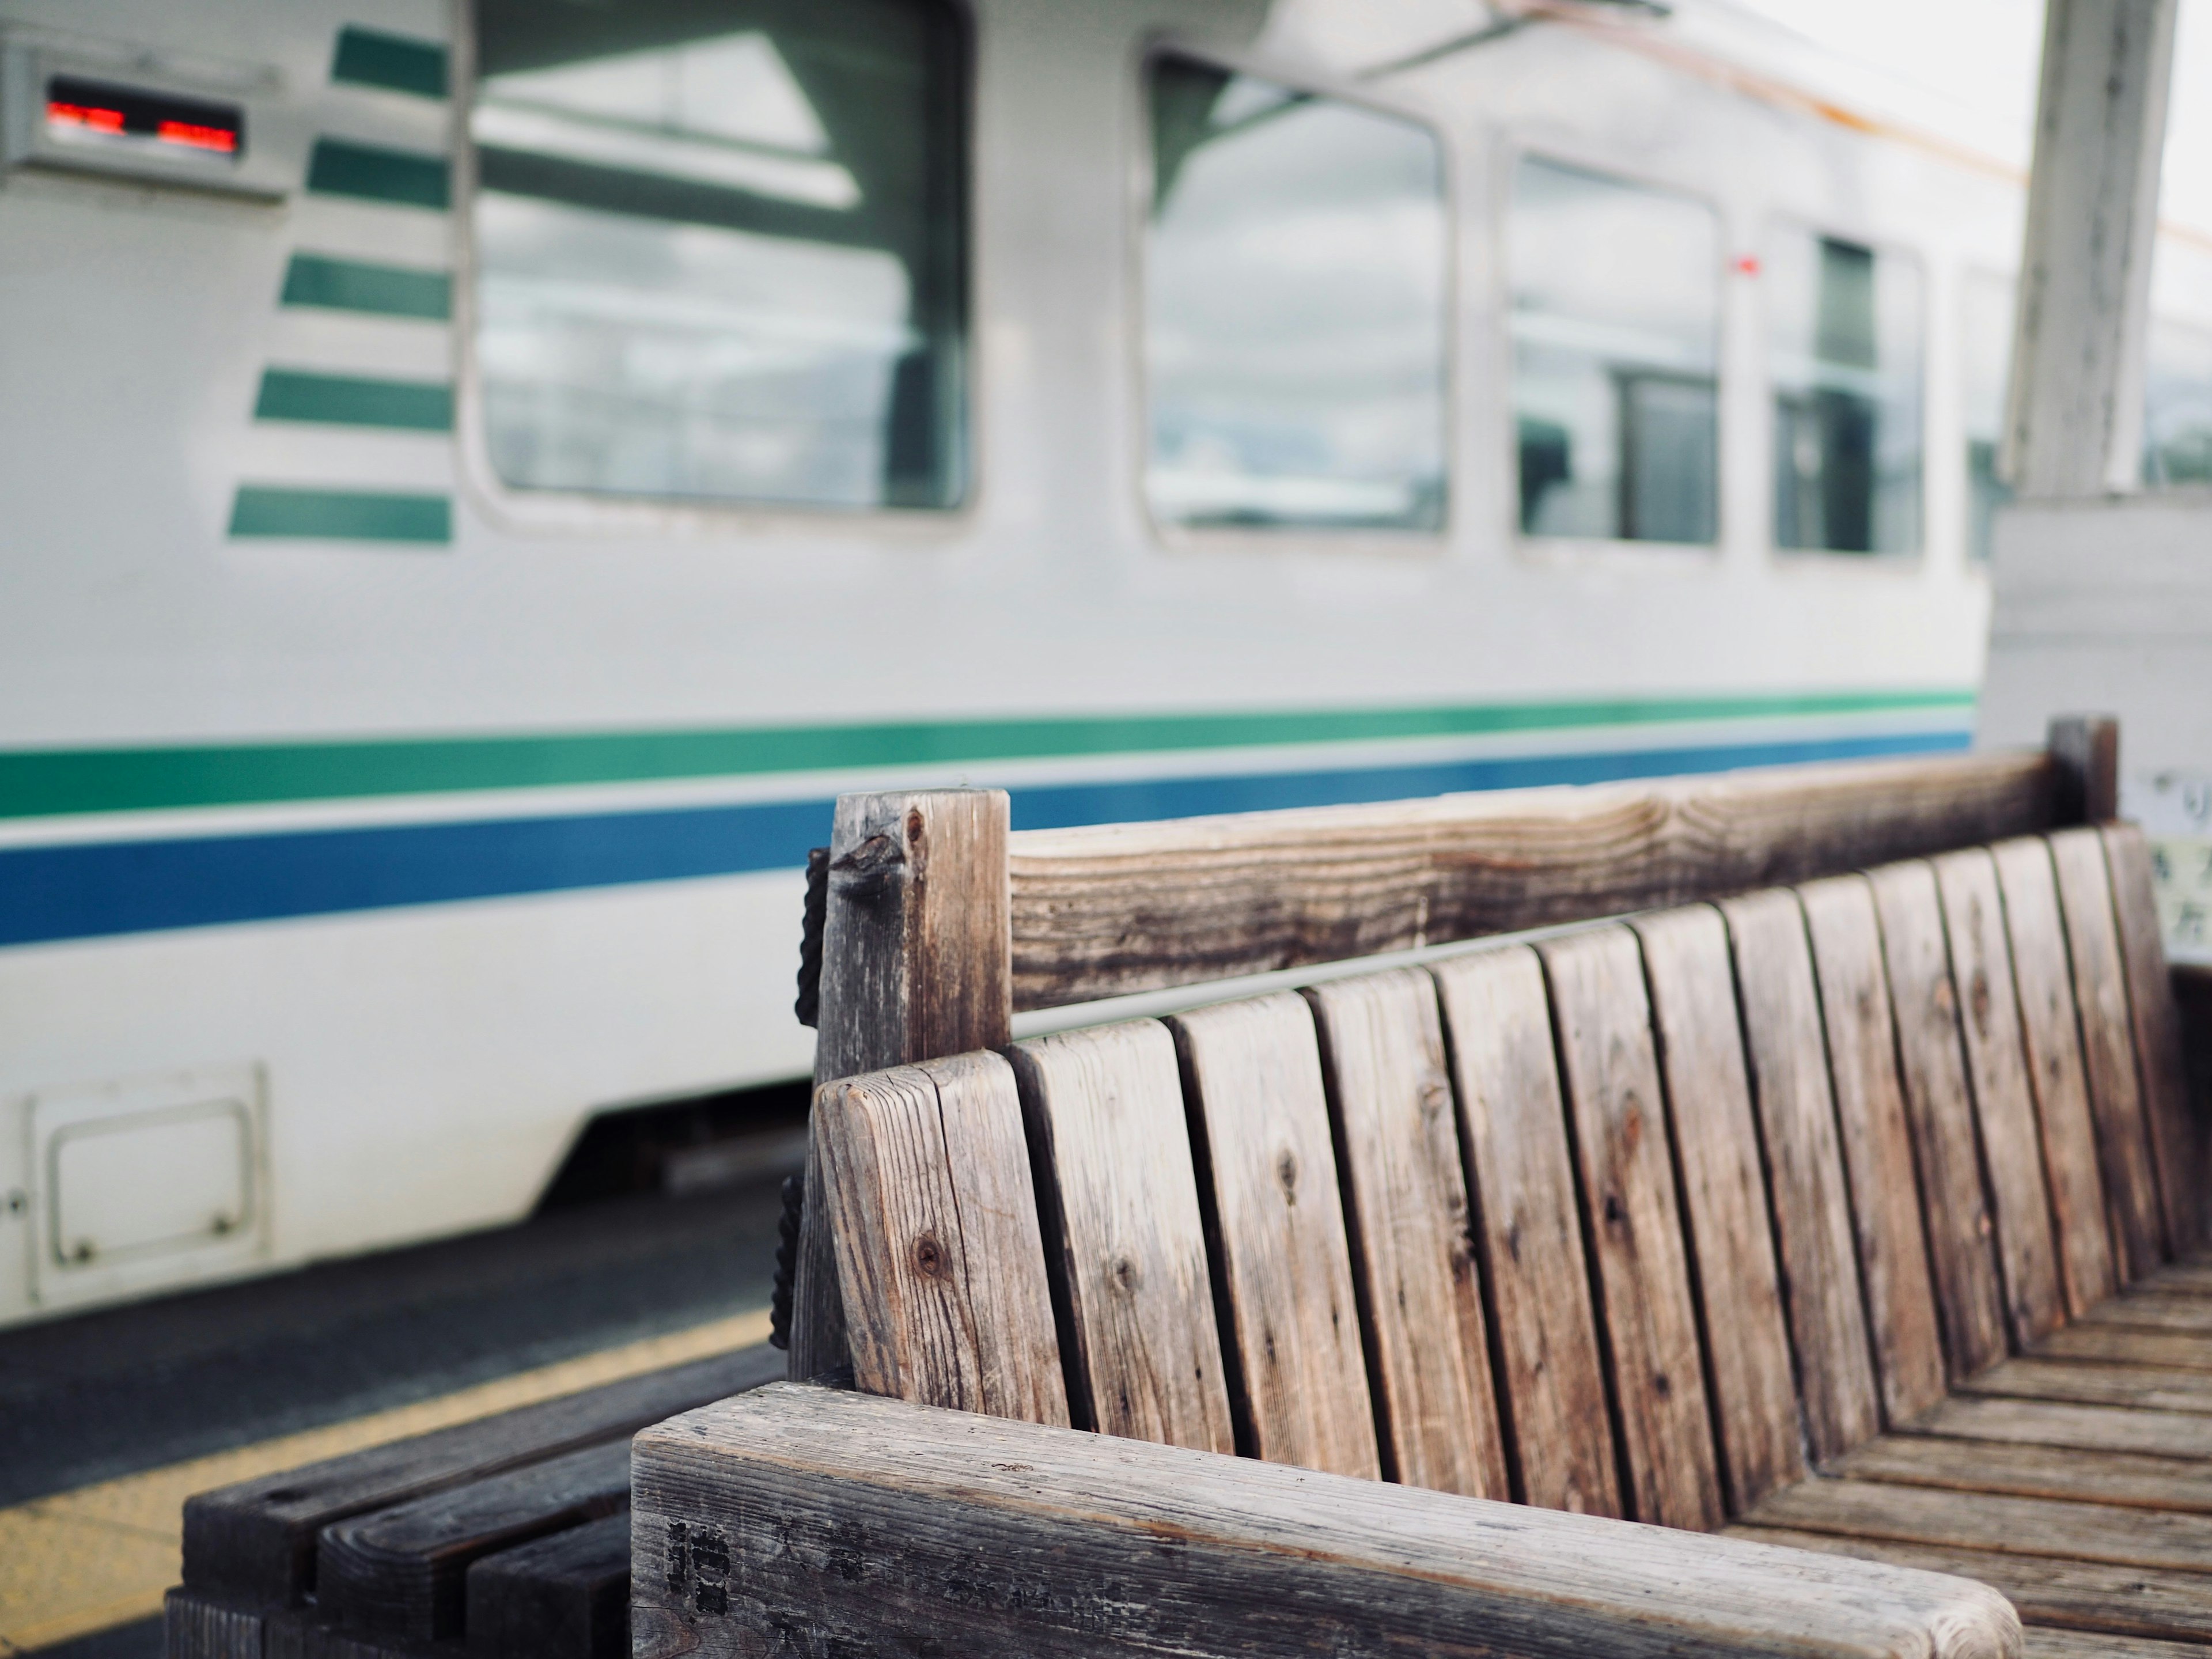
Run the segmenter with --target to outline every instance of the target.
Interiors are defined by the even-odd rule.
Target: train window
[[[1516,168],[1509,233],[1521,530],[1526,534],[1704,544],[1715,541],[1718,523],[1717,346],[1721,273],[1719,225],[1710,208],[1679,194],[1644,187],[1538,158],[1524,156]]]
[[[1146,274],[1149,436],[1147,497],[1158,521],[1187,526],[1431,530],[1442,527],[1445,501],[1447,226],[1440,145],[1431,131],[1415,122],[1169,55],[1147,66],[1154,175]]]
[[[964,494],[964,30],[949,0],[628,0],[618,5],[477,0],[478,76],[470,119],[480,180],[473,204],[477,364],[491,465],[507,486],[610,495],[840,507],[954,506]]]
[[[1923,313],[1921,276],[1916,264],[1901,256],[1804,229],[1778,227],[1766,258],[1770,367],[1775,397],[1776,544],[1785,549],[1856,553],[1912,554],[1921,546],[1922,453],[1921,380]]]
[[[2146,352],[2145,416],[2142,474],[2144,483],[2152,488],[2212,484],[2212,331],[2154,317],[2150,325]]]
[[[1966,278],[1962,325],[1962,411],[1968,482],[1968,550],[1972,558],[1986,561],[1990,553],[1996,508],[2011,500],[2011,489],[1997,475],[1997,461],[2005,417],[2017,287],[2012,278],[1972,271]]]

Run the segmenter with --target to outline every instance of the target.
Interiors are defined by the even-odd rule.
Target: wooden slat
[[[1779,890],[1729,902],[1723,907],[1733,945],[1777,1231],[1779,1238],[1812,1456],[1826,1462],[1880,1430],[1881,1414],[1819,1000],[1802,911],[1794,892]],[[1731,1304],[1708,1302],[1709,1320],[1734,1334],[1735,1313]]]
[[[1913,1152],[1912,1134],[1898,1072],[1896,1033],[1873,891],[1864,876],[1850,875],[1805,884],[1798,890],[1814,957],[1840,1137],[1850,1180],[1862,1280],[1886,1419],[1892,1425],[1907,1421],[1942,1397],[1945,1370]]]
[[[1379,1478],[1380,1462],[1312,1010],[1296,993],[1283,994],[1194,1010],[1171,1021],[1182,1066],[1200,1189],[1234,1349],[1231,1396],[1252,1454],[1264,1460],[1348,1475]]]
[[[2212,1579],[2202,1574],[2094,1565],[2031,1556],[1904,1543],[1761,1527],[1730,1528],[1730,1534],[1780,1546],[1972,1577],[2004,1594],[2032,1625],[2061,1626],[2118,1635],[2143,1644],[2122,1651],[2162,1656],[2168,1644],[2152,1644],[2142,1638],[2172,1637],[2200,1642],[2212,1639]],[[2202,1654],[2200,1647],[2183,1647],[2182,1653]]]
[[[1079,1425],[1126,1437],[1232,1452],[1234,1439],[1197,1190],[1172,1036],[1156,1021],[1137,1021],[1024,1042],[1012,1049],[1040,1182],[1040,1211],[1065,1340],[1073,1348],[1071,1412]]]
[[[263,1659],[265,1620],[258,1609],[232,1606],[179,1586],[169,1589],[164,1597],[161,1644],[164,1659]]]
[[[2039,751],[1781,769],[1565,790],[1493,792],[1415,801],[1016,834],[1011,840],[1015,1006],[1030,1009],[1713,897],[2042,830],[2052,823],[2049,759]]]
[[[1704,1309],[1723,1472],[1730,1512],[1747,1510],[1776,1486],[1803,1477],[1804,1463],[1796,1389],[1731,969],[1727,933],[1711,907],[1696,905],[1642,918],[1635,924],[1645,961],[1700,1304]],[[1841,1249],[1851,1249],[1846,1220]],[[1858,1349],[1864,1371],[1863,1330]]]
[[[2197,1293],[2162,1294],[2153,1289],[2138,1288],[2116,1296],[2097,1307],[2088,1317],[2090,1322],[2118,1327],[2212,1336],[2212,1298]]]
[[[1958,1012],[1934,872],[1923,861],[1888,866],[1869,873],[1881,925],[1909,1123],[1913,1130],[1923,1207],[1947,1358],[1953,1378],[1972,1375],[2005,1354],[2003,1300],[1990,1241],[1993,1225],[1986,1202],[1959,1027]]]
[[[2194,1514],[2212,1514],[2212,1466],[2164,1456],[2110,1450],[1911,1436],[1887,1436],[1869,1442],[1838,1462],[1834,1473],[1857,1480],[1881,1480],[1943,1490],[2069,1501]]]
[[[1848,1535],[2138,1567],[2201,1571],[2212,1559],[2212,1516],[2122,1508],[2102,1504],[2019,1498],[1982,1492],[1970,1494],[1856,1480],[1815,1479],[1777,1492],[1750,1518],[1754,1523]]]
[[[2008,1360],[1958,1384],[1965,1394],[2197,1413],[2212,1413],[2212,1378],[2201,1371],[2121,1362],[2031,1358]]]
[[[2076,1317],[2114,1292],[2118,1281],[2106,1213],[2063,928],[2048,844],[2036,836],[2002,842],[1991,848],[2003,901],[2030,1079],[2033,1091],[2068,1311]]]
[[[2203,1247],[2206,1236],[2206,1186],[2212,1175],[2205,1128],[2191,1105],[2177,1006],[2160,936],[2148,847],[2139,826],[2108,823],[2101,829],[2129,994],[2145,1113],[2154,1152],[2168,1236],[2178,1253]]]
[[[807,1652],[848,1654],[941,1652],[987,1659],[1138,1659],[1138,1656],[1236,1654],[1243,1659],[1374,1653],[1637,1659],[1696,1654],[1706,1658],[1991,1659],[2017,1652],[2018,1622],[2000,1598],[1979,1585],[1653,1528],[954,1413],[850,1393],[783,1384],[646,1431],[636,1447],[638,1571],[633,1634],[635,1659],[777,1651],[801,1632]]]
[[[1069,1419],[1018,1094],[1008,1062],[988,1053],[933,1060],[826,1085],[817,1094],[815,1122],[856,1384],[871,1392],[1024,1420],[1066,1424]]]
[[[2088,1319],[2055,1333],[2037,1345],[2034,1353],[2039,1357],[2075,1358],[2212,1371],[2212,1342],[2198,1333],[2155,1330],[2098,1322],[2094,1314]]]
[[[2136,1060],[2132,1019],[2101,836],[2094,828],[2063,831],[2049,837],[2066,925],[2075,990],[2081,1020],[2086,1066],[2108,1207],[2114,1224],[2121,1272],[2130,1280],[2154,1270],[2164,1258],[2164,1232]]]
[[[2008,1322],[2015,1341],[2024,1346],[2063,1322],[2065,1311],[2037,1121],[2027,1074],[2018,1004],[1994,860],[1985,849],[1973,848],[1933,860],[1941,896],[1970,1085],[1973,1096]]]
[[[477,1560],[468,1570],[465,1583],[465,1639],[469,1659],[617,1659],[627,1651],[631,1546],[629,1516],[624,1512]]]
[[[1550,988],[1569,1115],[1597,1272],[1600,1316],[1614,1386],[1632,1513],[1637,1519],[1702,1531],[1721,1524],[1723,1510],[1705,1386],[1702,1357],[1640,953],[1633,933],[1613,925],[1546,940],[1539,948]]]
[[[732,1354],[718,1356],[197,1494],[185,1501],[184,1579],[194,1591],[278,1607],[300,1604],[313,1589],[316,1535],[328,1524],[592,1444],[623,1438],[652,1422],[783,1376],[785,1357],[763,1343]]]
[[[2212,1415],[2121,1407],[1963,1395],[1949,1397],[1901,1432],[1924,1433],[1962,1440],[2009,1442],[2031,1446],[2130,1452],[2173,1459],[2212,1460]]]
[[[1472,1178],[1477,1247],[1491,1296],[1492,1330],[1498,1357],[1498,1386],[1516,1498],[1538,1507],[1619,1516],[1624,1512],[1546,992],[1540,963],[1528,947],[1510,945],[1437,963],[1430,970],[1438,988]]]
[[[1489,1350],[1465,1176],[1434,981],[1417,969],[1332,981],[1308,991],[1320,1037],[1342,1167],[1354,1266],[1362,1290],[1363,1323],[1376,1391],[1385,1475],[1409,1486],[1502,1499],[1510,1493],[1489,1365]]]
[[[2199,1644],[2151,1640],[2136,1638],[2033,1627],[2026,1632],[2021,1659],[2203,1659],[2203,1648]]]

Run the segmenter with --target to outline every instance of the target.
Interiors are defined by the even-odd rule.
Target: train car
[[[811,1042],[791,1012],[804,858],[843,788],[960,782],[1006,786],[1026,827],[1942,749],[1969,742],[1988,607],[1983,546],[2023,196],[2019,171],[1887,126],[1727,55],[1705,7],[1276,0],[0,0],[0,1322],[508,1220],[528,1212],[586,1123],[631,1108],[803,1076]],[[2203,295],[2212,258],[2178,242],[2160,282]],[[2157,465],[2188,472],[2197,428],[2175,416]]]

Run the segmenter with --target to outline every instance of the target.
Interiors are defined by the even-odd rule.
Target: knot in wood
[[[1431,1079],[1423,1085],[1419,1096],[1419,1108],[1425,1118],[1434,1119],[1441,1115],[1449,1106],[1450,1096],[1448,1086],[1440,1079]]]
[[[916,1238],[912,1248],[912,1259],[915,1270],[924,1278],[937,1280],[947,1279],[951,1275],[948,1254],[940,1242],[933,1233],[923,1233]]]
[[[1985,969],[1977,967],[1972,975],[1970,991],[1970,1004],[1972,1014],[1978,1034],[1987,1037],[1991,1000],[1989,979]]]
[[[1143,1274],[1138,1263],[1131,1255],[1117,1255],[1109,1261],[1107,1270],[1108,1277],[1112,1285],[1122,1292],[1133,1295],[1142,1284]]]
[[[893,836],[879,834],[869,836],[830,865],[830,889],[835,896],[848,902],[870,904],[889,890],[893,877],[906,863],[905,851]]]
[[[1276,1176],[1285,1193],[1287,1204],[1295,1205],[1297,1199],[1296,1188],[1298,1174],[1297,1160],[1292,1150],[1285,1147],[1279,1154],[1276,1164]]]

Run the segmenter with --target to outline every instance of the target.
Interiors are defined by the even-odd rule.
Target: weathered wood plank
[[[2201,1571],[2212,1561],[2212,1516],[1983,1492],[1964,1493],[1867,1480],[1820,1478],[1779,1490],[1747,1518],[1755,1524],[1909,1543],[1919,1543],[2125,1566]]]
[[[1252,1455],[1267,1461],[1374,1480],[1381,1475],[1374,1419],[1312,1011],[1300,995],[1287,993],[1191,1011],[1170,1021],[1182,1063],[1201,1195],[1235,1352],[1230,1374],[1232,1402]]]
[[[596,1443],[625,1437],[647,1424],[784,1376],[785,1357],[763,1344],[731,1354],[718,1356],[193,1495],[184,1507],[184,1570],[186,1585],[199,1593],[278,1607],[300,1604],[313,1587],[316,1536],[327,1524]]]
[[[1972,848],[1932,860],[1941,897],[1971,1090],[1973,1097],[2008,1322],[2015,1342],[2024,1346],[2062,1322],[2065,1311],[2040,1144],[1995,864],[1986,849]]]
[[[1796,896],[1786,888],[1729,902],[1723,906],[1733,945],[1760,1128],[1783,1262],[1812,1456],[1826,1462],[1880,1430],[1881,1414],[1819,1000],[1802,911]],[[1710,1297],[1707,1318],[1735,1335],[1734,1302]]]
[[[1475,1231],[1498,1357],[1498,1384],[1516,1498],[1534,1506],[1617,1516],[1624,1511],[1547,996],[1540,965],[1531,949],[1513,945],[1474,953],[1432,966],[1448,1036],[1474,1206]]]
[[[465,1631],[469,1659],[620,1659],[628,1650],[630,1522],[627,1513],[611,1516],[477,1560],[466,1573]]]
[[[2109,1212],[2114,1225],[2121,1273],[2130,1280],[2154,1270],[2165,1258],[2164,1230],[2136,1060],[2132,1019],[2101,836],[2092,828],[2056,833],[2049,838],[2066,927],[2075,990],[2081,1021],[2086,1066]]]
[[[2093,1310],[2087,1320],[2096,1324],[2184,1334],[2212,1334],[2212,1297],[2193,1293],[2160,1293],[2155,1288],[2138,1287],[2110,1298]]]
[[[1871,1440],[1838,1462],[1834,1473],[1847,1477],[1954,1491],[2057,1500],[2195,1514],[2212,1514],[2212,1467],[2166,1456],[2117,1451],[1917,1436],[1889,1436]]]
[[[2077,1316],[2113,1293],[2118,1284],[2080,1039],[2080,1026],[2048,843],[2037,836],[2001,842],[1991,849],[2002,892],[2030,1079],[2033,1085],[2068,1312]]]
[[[2148,1364],[2081,1359],[2029,1358],[2008,1360],[1956,1385],[1962,1394],[2195,1413],[2212,1413],[2212,1381],[2204,1372]],[[2054,1334],[2063,1339],[2076,1327]]]
[[[1401,969],[1330,982],[1307,991],[1321,1043],[1341,1163],[1354,1267],[1362,1289],[1363,1322],[1384,1434],[1384,1474],[1408,1486],[1500,1499],[1510,1496],[1510,1483],[1489,1366],[1489,1350],[1465,1176],[1434,981],[1418,969]]]
[[[1077,1424],[1111,1435],[1228,1452],[1236,1449],[1200,1205],[1173,1039],[1157,1021],[1137,1021],[1026,1041],[1012,1049],[1039,1182],[1040,1214],[1065,1343],[1072,1347],[1070,1410]]]
[[[2212,1414],[1990,1396],[1957,1395],[1948,1399],[1899,1432],[1923,1433],[1964,1440],[2009,1442],[2035,1447],[2071,1447],[2088,1450],[2125,1451],[2174,1459],[2212,1460]]]
[[[2112,717],[2069,715],[2054,718],[2049,724],[2045,744],[2054,769],[2054,816],[2057,823],[2096,823],[2118,817],[2118,775],[2119,722]]]
[[[2115,1362],[2158,1367],[2212,1371],[2212,1344],[2203,1334],[2099,1322],[2096,1312],[2090,1318],[2055,1333],[2036,1346],[2037,1357]]]
[[[2205,1125],[2191,1105],[2177,1005],[2160,938],[2148,847],[2139,826],[2108,823],[2102,828],[2120,949],[2125,973],[2145,1114],[2153,1145],[2168,1235],[2177,1254],[2202,1248],[2206,1239],[2206,1188],[2212,1176]]]
[[[1019,1098],[1011,1066],[988,1053],[924,1062],[826,1085],[817,1093],[816,1127],[857,1385],[872,1392],[1025,1420],[1066,1424],[1069,1419]]]
[[[2202,1645],[2044,1628],[2031,1628],[2025,1632],[2021,1659],[2203,1659]]]
[[[1946,1376],[1908,1115],[1898,1071],[1896,1033],[1872,887],[1863,876],[1851,875],[1805,884],[1798,890],[1813,951],[1841,1141],[1850,1179],[1858,1255],[1886,1420],[1893,1425],[1911,1419],[1943,1396]]]
[[[1978,1371],[2006,1353],[2003,1298],[1990,1242],[1993,1225],[1985,1196],[1936,881],[1931,866],[1918,861],[1888,866],[1869,873],[1881,927],[1909,1121],[1913,1131],[1923,1208],[1947,1358],[1954,1380]]]
[[[2042,830],[2053,823],[2049,758],[2033,751],[1782,769],[1573,789],[1495,792],[1407,802],[1016,834],[1011,840],[1016,1007],[1031,1009],[1714,897]]]
[[[179,1586],[164,1595],[162,1644],[164,1659],[263,1659],[264,1619],[258,1608],[234,1607]]]
[[[1724,1516],[1705,1383],[1702,1356],[1641,958],[1634,934],[1613,925],[1547,939],[1538,947],[1551,991],[1562,1073],[1599,1285],[1598,1309],[1613,1376],[1632,1511],[1637,1519],[1700,1530],[1718,1527]]]
[[[814,1079],[818,1084],[913,1061],[1002,1047],[1011,1037],[1011,953],[1006,861],[1008,799],[1002,790],[864,793],[839,798],[829,857]],[[790,1376],[802,1381],[842,1366],[848,1358],[837,1296],[837,1267],[826,1229],[816,1224],[824,1201],[818,1152],[811,1144],[793,1301]]]
[[[1972,1577],[2006,1595],[2032,1626],[2070,1627],[2124,1636],[2132,1642],[2167,1636],[2197,1641],[2212,1640],[2212,1580],[2201,1574],[2093,1565],[2064,1560],[1758,1527],[1735,1527],[1729,1534],[1782,1546]],[[2161,1655],[2164,1647],[2144,1644],[2124,1651]],[[2203,1649],[2185,1646],[2182,1651],[2197,1656]]]
[[[1634,924],[1644,953],[1705,1334],[1726,1495],[1731,1513],[1748,1509],[1771,1489],[1804,1475],[1803,1439],[1787,1327],[1729,950],[1729,937],[1717,911],[1696,905],[1642,918]],[[1852,1246],[1841,1200],[1839,1162],[1835,1175],[1846,1263]],[[1872,1411],[1872,1383],[1861,1328],[1858,1352]],[[1858,1298],[1855,1272],[1850,1289],[1855,1314]]]
[[[1035,1659],[1131,1659],[1168,1652],[1277,1656],[1376,1652],[1628,1659],[1662,1655],[1995,1659],[2018,1652],[2019,1626],[2000,1597],[1966,1582],[1376,1483],[785,1384],[648,1431],[638,1439],[635,1633],[636,1659],[764,1652],[803,1631],[809,1651],[1023,1654]]]

